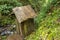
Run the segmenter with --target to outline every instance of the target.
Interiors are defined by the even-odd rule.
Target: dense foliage
[[[23,4],[23,5],[28,5],[28,4],[31,5],[32,7],[38,15],[37,18],[34,19],[38,26],[36,26],[38,28],[36,31],[32,33],[30,35],[26,37],[26,40],[60,40],[60,0],[22,0],[19,2],[17,0],[0,0],[0,25],[6,25],[6,24],[11,24],[14,23],[14,19],[15,19],[15,17],[14,14],[12,14],[13,12],[12,12],[12,8],[16,7],[16,6],[21,6]],[[21,3],[22,2],[22,3]],[[11,14],[12,14],[12,15]]]
[[[36,20],[37,23],[39,23],[38,26],[39,26],[38,30],[35,31],[37,32],[33,32],[29,37],[28,35],[27,40],[60,40],[60,34],[59,29],[60,31],[59,27],[60,29],[60,21],[59,23],[60,17],[60,4],[59,6],[60,2],[59,0],[45,0],[42,6],[39,7],[41,7],[40,11]],[[38,5],[38,4],[37,3],[37,5]]]
[[[0,25],[12,24],[14,21],[15,16],[14,15],[12,11],[12,7],[13,8],[17,6],[21,6],[22,4],[16,0],[0,0]],[[12,15],[11,16],[11,14],[12,14]]]
[[[43,19],[39,25],[40,25],[38,29],[39,30],[35,30],[37,31],[33,33],[26,39],[29,40],[42,40],[40,39],[45,40],[54,40],[52,39],[56,40],[60,40],[60,39],[59,35],[60,37],[59,33],[60,35],[59,29],[60,31],[60,22],[58,20],[60,16],[60,11],[59,13],[60,9],[60,8],[56,9],[56,7],[51,14],[47,15],[48,16],[44,19]]]

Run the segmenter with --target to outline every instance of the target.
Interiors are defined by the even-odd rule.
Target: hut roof
[[[13,11],[19,23],[20,23],[30,18],[32,18],[36,17],[36,13],[34,11],[31,7],[30,5],[26,6],[18,7],[13,8]]]

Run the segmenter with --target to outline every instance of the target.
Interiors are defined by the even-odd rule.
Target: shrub
[[[15,18],[14,14],[12,14],[12,8],[16,7],[17,6],[22,6],[22,4],[16,0],[0,0],[0,14],[2,15],[0,19],[0,25],[11,24],[14,22],[14,18]],[[13,15],[10,15],[11,14]]]

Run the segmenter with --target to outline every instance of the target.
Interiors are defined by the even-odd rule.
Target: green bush
[[[14,14],[12,14],[12,9],[17,6],[22,6],[22,5],[19,1],[15,0],[0,0],[0,12],[1,16],[0,21],[0,25],[11,24],[14,22],[14,18],[15,18]],[[10,15],[11,14],[13,15]]]

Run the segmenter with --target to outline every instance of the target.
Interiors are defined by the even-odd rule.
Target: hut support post
[[[16,24],[17,26],[16,29],[18,35],[19,33],[21,40],[24,40],[24,37],[22,27],[20,22],[19,24],[17,20],[16,21],[17,23]]]
[[[21,37],[21,40],[24,40],[24,37],[22,27],[20,22],[19,27],[19,33]]]

